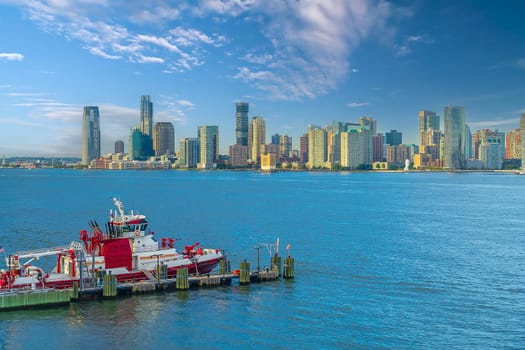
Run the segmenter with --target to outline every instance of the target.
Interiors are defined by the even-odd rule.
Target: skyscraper
[[[173,155],[174,153],[175,140],[173,123],[169,122],[157,122],[154,127],[153,138],[153,147],[155,151],[155,156],[168,155]]]
[[[117,140],[115,143],[115,153],[124,153],[124,142],[121,140]]]
[[[432,145],[424,142],[428,139],[424,133],[430,129],[435,130],[440,130],[440,119],[438,115],[437,116],[435,112],[425,110],[419,111],[418,117],[419,119],[419,145]]]
[[[397,131],[398,130],[391,130],[390,132],[386,132],[385,135],[385,143],[392,146],[399,146],[401,143],[402,145],[402,133]]]
[[[265,136],[265,120],[261,117],[257,116],[252,119],[252,160],[256,162],[260,162],[261,146],[265,145],[266,141]]]
[[[82,164],[87,165],[94,159],[100,158],[101,150],[101,142],[99,118],[99,111],[98,106],[85,106],[83,111],[82,130]]]
[[[446,106],[444,112],[444,153],[443,151],[444,168],[451,169],[460,169],[464,168],[465,162],[465,148],[466,142],[465,138],[466,134],[465,121],[465,112],[463,107],[457,106]]]
[[[218,126],[198,126],[198,136],[200,147],[200,162],[198,165],[199,168],[206,169],[216,167],[216,162],[218,159],[219,153],[219,131]]]
[[[521,142],[521,171],[525,170],[525,113],[522,113],[520,117],[520,124]]]
[[[248,120],[249,104],[245,102],[236,102],[236,143],[244,146],[248,146]]]
[[[150,101],[150,95],[142,95],[141,98],[141,104],[140,123],[139,130],[145,135],[152,137],[153,119],[153,105]]]
[[[132,130],[130,137],[130,155],[133,160],[138,160],[143,161],[148,160],[148,158],[155,155],[155,153],[153,149],[153,145],[152,140],[150,136],[144,134],[138,127]]]
[[[308,131],[308,160],[307,167],[310,169],[317,167],[325,167],[327,159],[327,131],[319,126],[309,126]]]
[[[183,138],[179,143],[179,150],[178,161],[180,166],[190,168],[194,168],[199,162],[199,140],[196,138]]]

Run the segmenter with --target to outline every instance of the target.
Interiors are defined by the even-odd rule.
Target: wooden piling
[[[294,278],[294,258],[293,258],[290,256],[288,256],[285,260],[284,264],[283,277],[283,278],[288,279]]]
[[[271,257],[271,268],[276,270],[278,273],[279,278],[282,274],[282,259],[280,256],[276,255],[275,255]]]
[[[249,284],[250,282],[250,263],[245,260],[246,261],[241,262],[240,267],[240,278],[239,283],[242,284]]]
[[[219,274],[223,275],[226,274],[230,273],[230,261],[225,258],[224,257],[221,261],[220,259],[219,268]]]
[[[116,297],[117,293],[117,288],[116,276],[111,274],[105,274],[104,276],[103,291],[103,297],[107,297],[111,298],[112,297]]]
[[[187,268],[180,268],[175,271],[177,271],[176,276],[176,289],[179,290],[187,290],[189,289],[188,270]]]
[[[73,285],[73,290],[71,298],[73,300],[78,300],[79,297],[78,282],[74,282]]]

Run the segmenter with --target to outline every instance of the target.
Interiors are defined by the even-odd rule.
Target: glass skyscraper
[[[82,130],[82,165],[89,165],[91,160],[100,158],[101,150],[100,125],[99,122],[99,111],[98,106],[85,106],[83,111]]]
[[[200,148],[200,162],[198,165],[199,168],[206,169],[217,167],[216,166],[219,154],[219,131],[218,126],[198,126],[198,136]]]
[[[444,168],[449,169],[462,169],[465,165],[466,135],[465,112],[463,107],[457,106],[446,106],[444,112],[444,153],[443,151]]]
[[[150,99],[150,95],[142,95],[141,98],[141,102],[140,125],[140,131],[145,135],[152,137],[153,119],[153,105]]]
[[[154,127],[153,142],[153,147],[155,151],[155,156],[168,155],[173,155],[175,148],[175,143],[174,128],[172,122],[157,122]]]
[[[236,102],[236,131],[235,129],[236,136],[236,143],[244,146],[248,146],[248,120],[249,104],[245,102]]]

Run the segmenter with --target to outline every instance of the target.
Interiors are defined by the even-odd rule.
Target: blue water
[[[0,243],[8,252],[67,244],[76,239],[91,218],[104,223],[112,205],[111,196],[120,196],[127,209],[134,209],[148,215],[151,229],[158,235],[180,238],[179,245],[200,241],[204,246],[225,248],[234,268],[247,258],[254,268],[257,264],[256,245],[280,239],[282,255],[287,244],[296,260],[296,278],[292,280],[193,291],[137,296],[109,301],[84,302],[58,308],[0,313],[0,349],[57,348],[82,348],[255,349],[467,349],[525,348],[525,176],[488,173],[455,174],[451,173],[278,173],[269,175],[247,172],[149,171],[122,171],[26,170],[0,169]],[[261,249],[261,265],[269,265],[268,253]]]

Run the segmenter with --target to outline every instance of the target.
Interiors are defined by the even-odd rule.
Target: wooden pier
[[[118,283],[115,276],[100,270],[96,281],[84,280],[82,288],[75,282],[72,288],[62,290],[46,289],[32,289],[0,292],[0,311],[41,307],[48,307],[67,304],[71,302],[92,300],[102,298],[106,299],[135,294],[144,294],[168,291],[178,291],[225,286],[232,286],[234,280],[239,280],[238,285],[246,285],[253,283],[272,281],[278,280],[281,276],[286,279],[294,278],[294,259],[288,256],[285,260],[283,273],[281,273],[281,259],[273,259],[270,269],[251,271],[249,262],[245,261],[241,262],[240,270],[230,273],[230,262],[225,259],[221,260],[219,273],[196,276],[188,276],[188,269],[184,268],[178,269],[176,278],[167,278],[167,272],[161,267],[156,271],[156,277],[152,272],[148,279],[134,282]]]

